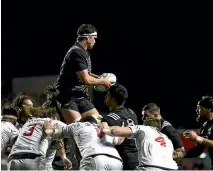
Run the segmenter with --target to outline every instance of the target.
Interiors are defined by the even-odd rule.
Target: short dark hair
[[[93,124],[93,123],[97,124],[97,120],[92,116],[90,115],[88,115],[83,117],[78,121],[81,122],[88,122]]]
[[[154,114],[157,114],[155,113],[160,114],[160,108],[157,104],[153,103],[149,103],[147,104],[143,107],[142,111],[148,111]]]
[[[90,24],[83,24],[78,28],[77,33],[77,35],[80,36],[84,34],[90,34],[94,32],[97,32],[96,28],[92,25]]]
[[[14,108],[10,107],[8,108],[3,108],[2,111],[2,116],[7,115],[11,115],[17,117],[18,117],[17,112]]]
[[[159,108],[159,106],[157,104],[153,103],[150,103],[146,104],[143,108],[144,112],[146,110],[151,110]]]
[[[198,102],[198,106],[199,105],[206,108],[211,110],[212,112],[213,110],[213,97],[211,96],[203,96],[202,99]]]
[[[31,100],[31,98],[30,97],[26,95],[22,95],[22,96],[17,97],[13,103],[12,106],[17,107],[22,107],[23,104],[25,100],[29,100],[27,99]]]
[[[116,85],[111,86],[109,90],[108,90],[111,96],[111,97],[115,99],[118,105],[124,105],[128,97],[128,93],[127,89],[123,86],[119,84],[114,84]]]

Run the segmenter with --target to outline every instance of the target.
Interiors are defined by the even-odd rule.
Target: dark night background
[[[208,1],[152,1],[136,3],[132,1],[123,2],[117,5],[108,1],[100,1],[96,4],[95,2],[83,1],[78,2],[74,1],[20,1],[2,0],[2,82],[6,83],[2,86],[2,93],[6,94],[11,91],[11,81],[12,77],[16,77],[46,75],[52,75],[59,74],[59,69],[62,61],[67,51],[74,42],[76,38],[76,31],[80,24],[87,23],[93,24],[98,29],[98,39],[95,47],[91,52],[91,57],[93,68],[93,73],[100,74],[104,72],[113,72],[118,78],[118,82],[126,86],[129,92],[129,97],[127,105],[140,114],[142,106],[150,102],[154,102],[160,105],[163,116],[170,121],[175,127],[182,126],[186,128],[198,127],[195,121],[196,114],[195,111],[197,101],[204,95],[209,94],[213,94],[212,71],[212,64],[209,59],[212,58],[212,48],[208,18]],[[100,99],[103,95],[95,93],[95,103],[97,107],[101,107]]]

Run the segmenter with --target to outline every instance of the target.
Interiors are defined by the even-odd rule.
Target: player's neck
[[[112,105],[109,107],[110,111],[111,111],[115,110],[123,106],[113,105]]]
[[[86,51],[87,49],[87,45],[85,41],[77,41]]]

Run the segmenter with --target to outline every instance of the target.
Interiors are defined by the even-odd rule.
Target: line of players
[[[208,118],[201,130],[201,137],[191,131],[187,131],[183,134],[187,137],[199,143],[196,151],[192,149],[185,152],[180,140],[176,136],[176,131],[169,122],[163,120],[160,115],[160,108],[155,104],[149,104],[144,107],[142,113],[144,125],[138,125],[134,112],[130,109],[124,107],[125,100],[127,99],[127,90],[122,86],[117,84],[109,89],[105,102],[108,107],[113,106],[113,110],[103,118],[102,123],[98,123],[97,119],[91,116],[84,117],[78,122],[67,125],[59,121],[56,109],[51,107],[51,103],[47,103],[40,107],[33,107],[32,102],[27,96],[23,96],[17,99],[11,108],[7,109],[3,109],[2,115],[1,128],[2,137],[1,138],[1,153],[9,152],[8,161],[8,169],[13,170],[52,170],[52,162],[56,153],[58,153],[67,169],[71,168],[72,163],[66,156],[62,139],[74,137],[82,158],[80,164],[80,170],[98,170],[122,170],[125,163],[123,159],[124,154],[118,152],[123,143],[125,147],[130,149],[125,141],[136,141],[137,145],[137,150],[136,150],[138,162],[127,160],[130,166],[134,167],[134,163],[138,169],[162,170],[169,169],[175,169],[179,168],[172,158],[179,159],[185,157],[191,157],[199,154],[203,151],[205,146],[211,147],[212,125],[213,98],[208,96],[203,97],[198,103],[198,114],[199,118]],[[122,122],[123,126],[117,126],[119,121],[127,120]],[[14,126],[18,120],[19,130]],[[134,154],[135,150],[132,146],[132,151],[126,150]],[[118,99],[122,99],[120,102]]]

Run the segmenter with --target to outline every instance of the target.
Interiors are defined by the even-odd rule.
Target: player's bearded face
[[[153,114],[148,112],[149,111],[142,111],[142,120],[151,119],[155,119]]]
[[[207,119],[206,115],[207,115],[206,111],[203,109],[204,108],[198,105],[196,110],[197,114],[197,116],[196,121],[200,123],[202,123],[206,121]]]
[[[109,107],[111,104],[111,99],[112,101],[110,93],[108,91],[107,94],[106,94],[104,102],[107,107]]]
[[[95,44],[97,36],[91,36],[89,37],[88,38],[88,42],[87,40],[88,48],[88,49],[92,49]]]

